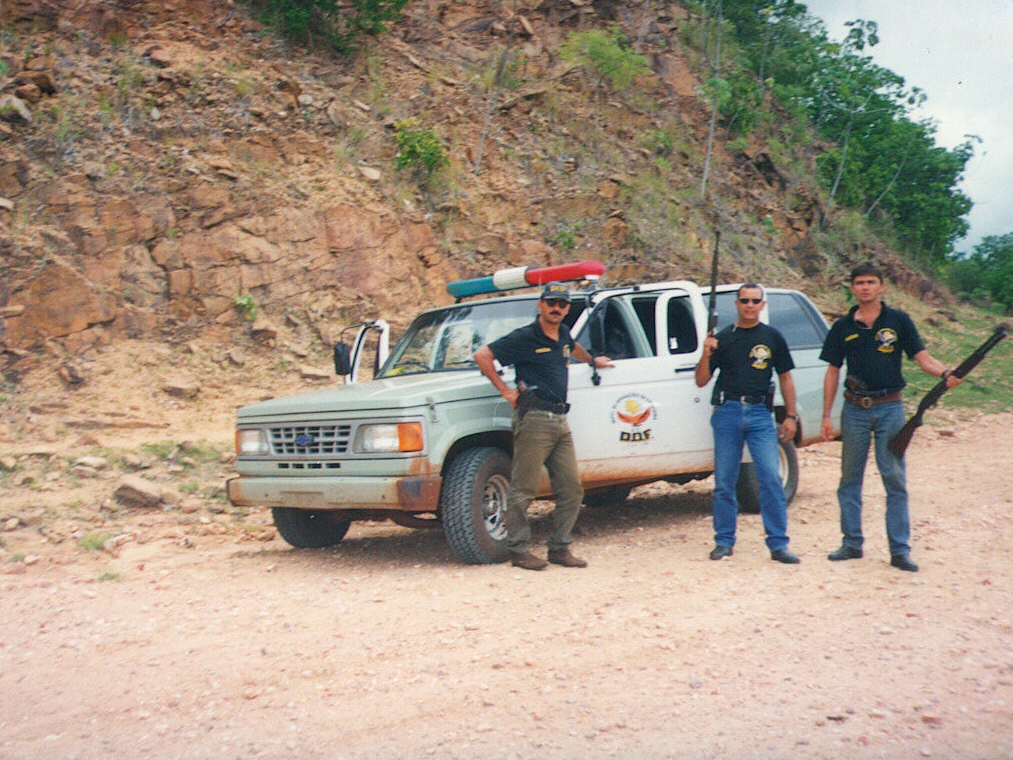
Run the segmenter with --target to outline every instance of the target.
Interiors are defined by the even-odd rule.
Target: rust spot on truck
[[[238,475],[229,479],[226,484],[227,497],[230,503],[236,506],[253,506],[252,502],[243,497],[241,487],[241,479]]]
[[[431,476],[434,470],[432,463],[428,457],[419,457],[419,458],[411,460],[409,464],[409,469],[412,475],[423,476]]]
[[[438,476],[414,476],[399,479],[396,484],[398,503],[402,510],[412,512],[435,512],[438,507],[442,479]]]

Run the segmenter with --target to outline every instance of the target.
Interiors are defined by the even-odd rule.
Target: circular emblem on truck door
[[[630,393],[621,397],[613,404],[610,414],[610,421],[619,428],[619,441],[623,443],[633,443],[650,441],[652,434],[651,425],[657,416],[656,405],[648,398],[640,394]]]

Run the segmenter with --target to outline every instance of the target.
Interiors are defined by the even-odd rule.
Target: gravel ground
[[[622,508],[583,512],[577,551],[591,567],[531,573],[504,566],[463,566],[455,560],[439,531],[410,531],[387,524],[354,524],[344,543],[325,551],[294,551],[274,535],[267,512],[248,514],[243,532],[213,530],[216,516],[133,512],[120,517],[119,531],[139,539],[90,553],[24,528],[4,533],[7,549],[28,559],[0,564],[0,752],[6,760],[56,758],[460,758],[464,760],[606,758],[966,758],[1000,760],[1013,757],[1013,592],[1010,476],[1003,451],[1013,436],[1013,413],[922,427],[908,453],[916,574],[890,569],[883,524],[883,492],[876,476],[866,482],[866,558],[838,564],[825,559],[839,544],[835,496],[840,444],[819,444],[800,451],[803,481],[790,511],[790,534],[802,564],[786,567],[768,559],[758,516],[741,516],[735,556],[711,563],[710,481],[679,487],[658,484],[640,487]],[[539,521],[535,534],[543,543],[547,528]]]

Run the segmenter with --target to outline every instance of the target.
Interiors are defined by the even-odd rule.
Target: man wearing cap
[[[562,283],[545,284],[538,302],[538,318],[530,324],[519,328],[476,351],[474,357],[477,366],[513,408],[513,435],[514,445],[511,480],[504,522],[511,561],[514,566],[531,570],[544,570],[549,563],[529,551],[531,532],[525,510],[536,495],[543,464],[548,471],[556,501],[548,543],[548,562],[566,567],[586,567],[587,562],[573,555],[569,547],[573,539],[571,532],[577,518],[583,496],[572,437],[567,421],[568,364],[571,357],[598,368],[613,367],[611,360],[606,356],[593,357],[579,344],[575,343],[563,321],[570,309],[570,293]],[[495,360],[504,366],[515,365],[516,388],[509,388],[496,371]]]

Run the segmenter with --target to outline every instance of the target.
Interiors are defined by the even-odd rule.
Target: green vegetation
[[[349,53],[355,49],[358,38],[363,34],[376,35],[385,31],[387,23],[398,18],[403,8],[408,4],[408,0],[351,0],[340,4],[335,0],[249,0],[249,4],[265,22],[270,24],[285,37],[310,47],[321,44],[329,46],[340,52]]]
[[[395,126],[395,140],[398,149],[394,159],[396,170],[407,170],[424,186],[429,186],[442,169],[450,164],[447,154],[437,135],[430,127],[421,125],[417,119],[411,118],[398,122]]]
[[[113,581],[118,581],[122,579],[123,575],[120,571],[105,571],[97,576],[96,580],[100,582]]]
[[[798,130],[781,127],[778,135],[801,158],[816,158],[818,176],[828,197],[822,226],[834,223],[834,206],[856,210],[881,232],[893,231],[898,245],[919,265],[930,270],[940,267],[968,226],[964,218],[972,202],[956,188],[978,138],[971,137],[952,150],[935,146],[935,126],[926,121],[912,121],[910,115],[926,96],[918,90],[906,88],[902,77],[874,64],[866,51],[879,43],[877,23],[861,19],[850,22],[848,36],[840,42],[830,40],[822,23],[806,15],[805,6],[789,0],[722,0],[723,24],[731,32],[714,85],[721,84],[717,97],[724,126],[733,132],[747,133],[754,129],[775,130],[765,97],[768,92],[800,123],[811,125],[813,138],[803,138]],[[816,139],[833,142],[834,148],[817,156]]]
[[[83,549],[87,551],[97,551],[102,550],[105,543],[111,536],[107,533],[89,533],[82,536],[78,540],[78,545]]]
[[[947,280],[951,288],[962,298],[981,306],[988,306],[991,301],[1004,309],[1006,314],[1013,314],[1013,232],[1000,236],[986,236],[967,257],[952,258],[947,268]]]
[[[596,29],[572,33],[559,49],[559,54],[564,60],[581,66],[595,73],[596,77],[594,89],[599,92],[606,79],[614,90],[621,90],[628,87],[635,77],[648,71],[647,58],[631,49],[625,35],[618,28],[614,27],[608,31]]]
[[[257,318],[258,310],[255,301],[252,295],[247,293],[236,296],[233,300],[233,305],[236,311],[245,319],[249,321],[253,321]]]

